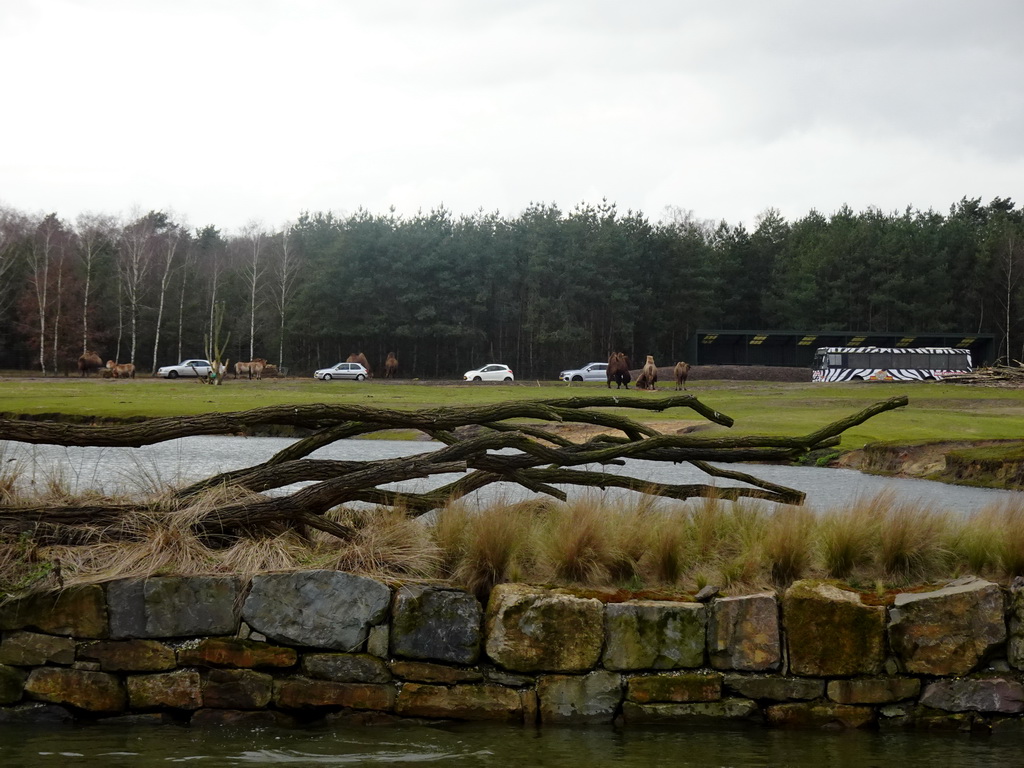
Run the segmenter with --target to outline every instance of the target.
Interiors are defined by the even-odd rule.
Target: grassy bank
[[[566,385],[553,382],[517,382],[514,386],[431,382],[321,382],[310,379],[228,380],[223,387],[211,387],[187,380],[168,381],[155,379],[117,380],[63,378],[37,379],[0,376],[0,412],[13,416],[85,419],[118,419],[189,415],[212,412],[246,410],[263,406],[325,402],[368,405],[400,409],[425,409],[443,406],[476,405],[520,399],[538,399],[610,392],[601,384]],[[921,383],[824,384],[741,381],[708,381],[696,383],[690,392],[704,403],[736,419],[734,434],[802,435],[877,402],[903,393],[911,399],[909,407],[880,415],[843,435],[842,449],[849,450],[877,441],[972,440],[1020,438],[1024,433],[1024,390]],[[644,413],[642,419],[667,432],[707,424],[684,408],[661,413]],[[657,395],[631,390],[622,397],[649,398]],[[708,432],[725,428],[707,425]]]

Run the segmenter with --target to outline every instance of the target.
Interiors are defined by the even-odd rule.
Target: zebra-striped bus
[[[941,380],[945,375],[971,372],[972,366],[970,351],[966,349],[945,347],[895,348],[867,347],[824,347],[817,350],[814,358],[812,380],[818,382],[835,382],[859,379],[867,381],[906,381],[932,379]]]

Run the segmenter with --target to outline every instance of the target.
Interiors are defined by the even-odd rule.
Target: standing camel
[[[674,370],[674,375],[676,384],[675,388],[677,391],[681,389],[686,390],[686,383],[691,366],[685,362],[681,361],[676,363]]]

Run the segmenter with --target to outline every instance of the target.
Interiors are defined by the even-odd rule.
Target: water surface
[[[414,726],[294,730],[234,728],[186,728],[175,726],[91,726],[51,728],[0,726],[0,765],[25,768],[99,766],[106,768],[185,764],[219,766],[370,766],[392,764],[574,768],[609,765],[624,768],[711,766],[749,767],[826,766],[833,768],[931,768],[957,766],[965,768],[1020,765],[1024,739],[1019,734],[990,736],[953,733],[783,731],[760,727],[678,728],[547,727],[539,729],[502,725],[462,724],[440,727]]]
[[[195,481],[217,473],[261,463],[292,442],[292,438],[212,436],[182,438],[139,448],[67,448],[56,446],[37,446],[0,441],[0,460],[6,468],[18,467],[27,482],[43,483],[56,473],[76,492],[94,489],[113,494]],[[865,475],[854,470],[770,465],[729,465],[768,481],[805,491],[808,505],[819,510],[846,504],[888,490],[904,501],[918,502],[932,508],[966,514],[1001,500],[1024,503],[1024,493],[944,484],[922,480]],[[312,457],[361,461],[390,458],[435,450],[441,445],[424,441],[342,440],[317,451]],[[688,464],[627,460],[625,467],[607,467],[602,471],[627,474],[647,480],[668,483],[703,483],[733,486],[733,481],[715,480]],[[473,497],[483,503],[496,498],[508,499],[523,498],[533,495],[515,485],[499,484],[480,491]],[[441,475],[387,487],[421,491],[449,482],[456,475]],[[610,495],[627,495],[631,492],[610,489]],[[602,468],[592,465],[585,468],[598,472]]]

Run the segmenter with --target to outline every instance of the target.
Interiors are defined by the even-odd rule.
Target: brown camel
[[[77,362],[77,366],[81,376],[86,376],[103,368],[104,364],[102,360],[98,354],[92,351],[87,351],[79,357]]]
[[[355,353],[349,355],[346,362],[353,363],[361,363],[366,370],[368,378],[372,378],[372,371],[369,363],[364,353],[361,352]]]
[[[674,374],[676,385],[675,390],[686,389],[686,383],[691,366],[687,362],[680,361],[675,364],[674,370]]]
[[[617,385],[617,389],[624,386],[628,389],[629,383],[631,379],[628,359],[623,352],[613,352],[608,359],[608,366],[606,371],[607,381],[607,386],[609,389],[613,380]]]
[[[637,388],[651,390],[656,390],[657,374],[657,368],[654,359],[652,355],[648,355],[646,362],[637,381]],[[643,386],[640,385],[643,380]]]

